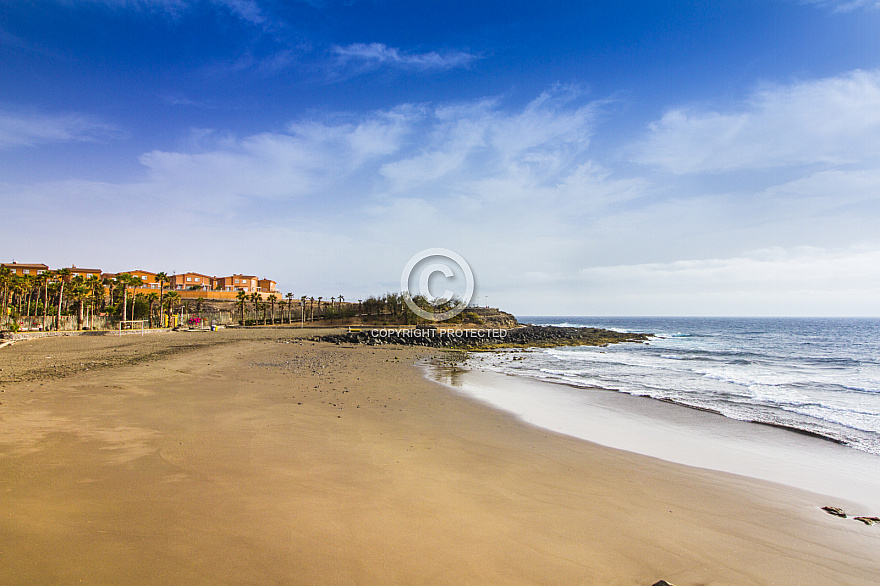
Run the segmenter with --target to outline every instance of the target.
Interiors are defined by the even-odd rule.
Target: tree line
[[[236,307],[240,318],[238,323],[245,325],[285,323],[289,324],[308,321],[341,319],[355,317],[356,311],[351,303],[344,305],[344,295],[331,296],[329,302],[322,296],[317,297],[304,295],[298,298],[292,293],[288,293],[281,297],[272,294],[263,299],[261,295],[255,292],[250,294],[240,290],[237,295]],[[276,305],[279,310],[276,314]]]
[[[7,267],[0,267],[0,306],[2,310],[1,327],[17,331],[22,325],[35,326],[44,331],[61,329],[61,316],[76,315],[77,329],[94,329],[94,316],[108,316],[125,321],[145,319],[151,328],[167,326],[183,302],[178,292],[164,290],[171,279],[166,272],[158,272],[155,278],[160,290],[148,292],[139,291],[132,295],[131,290],[143,287],[143,280],[124,272],[111,277],[73,275],[69,269],[47,270],[35,275],[16,275]],[[346,303],[343,295],[331,296],[328,301],[322,296],[269,295],[264,299],[260,293],[239,291],[235,303],[240,325],[268,324],[325,321],[357,317],[408,324],[419,324],[428,321],[414,313],[406,303],[405,294],[389,293]],[[412,299],[419,308],[440,314],[458,304],[457,298],[429,300],[422,295]],[[466,310],[444,323],[481,323],[479,316]],[[201,312],[203,298],[196,300],[196,311]]]
[[[77,330],[93,329],[95,316],[104,315],[126,320],[146,316],[152,328],[154,323],[164,324],[181,304],[180,295],[173,291],[165,292],[165,285],[171,281],[165,272],[157,273],[156,280],[160,285],[159,292],[129,294],[130,289],[144,286],[140,279],[127,273],[121,273],[112,278],[108,277],[73,275],[70,269],[46,270],[34,275],[16,275],[7,267],[0,267],[0,323],[5,329],[18,330],[22,322],[29,326],[36,325],[44,331],[61,329],[61,316],[77,315]]]

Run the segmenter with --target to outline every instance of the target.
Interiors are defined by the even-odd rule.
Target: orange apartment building
[[[119,273],[113,274],[112,277],[123,273],[127,273],[132,276],[141,280],[142,285],[135,289],[159,290],[160,284],[156,279],[157,273],[137,269],[132,271],[122,271]],[[110,275],[105,275],[106,276],[112,276]]]
[[[187,290],[195,290],[210,291],[214,289],[214,278],[210,276],[198,273],[190,272],[173,275],[170,278],[169,289],[181,291]]]
[[[10,269],[11,273],[17,276],[35,276],[49,270],[48,266],[44,264],[37,264],[17,263],[13,261],[12,263],[4,263],[0,264],[1,267]]]
[[[257,292],[264,293],[276,293],[276,282],[268,279],[259,279],[255,276],[236,274],[226,277],[214,278],[214,290],[235,292],[242,291],[249,293]]]
[[[95,276],[101,278],[103,274],[100,269],[93,269],[79,268],[74,265],[68,269],[71,274],[66,280],[68,282],[73,278],[80,276],[86,279]]]
[[[234,299],[238,291],[249,293],[261,293],[263,297],[277,293],[276,282],[270,279],[259,279],[253,275],[236,274],[219,278],[195,272],[169,275],[169,280],[165,286],[166,290],[180,291],[182,297],[192,297],[196,296],[221,299]],[[118,274],[126,273],[140,280],[142,284],[131,289],[132,293],[156,291],[160,290],[160,284],[156,279],[157,273],[139,269],[114,273],[104,273],[99,269],[78,268],[74,265],[68,269],[71,274],[65,279],[68,283],[72,278],[79,276],[86,278],[92,276],[114,279]],[[50,270],[47,264],[0,263],[0,267],[9,268],[12,274],[19,276],[34,276]]]
[[[243,291],[249,293],[256,292],[258,287],[257,277],[239,274],[235,274],[230,276],[215,279],[215,289],[223,291]]]

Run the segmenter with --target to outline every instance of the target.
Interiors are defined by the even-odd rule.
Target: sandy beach
[[[780,485],[676,464],[540,430],[428,380],[415,363],[438,352],[398,347],[338,346],[304,340],[318,331],[281,328],[33,340],[0,349],[0,584],[78,583],[97,584],[653,584],[662,578],[678,586],[770,584],[876,584],[880,573],[880,528],[825,514],[822,497]]]

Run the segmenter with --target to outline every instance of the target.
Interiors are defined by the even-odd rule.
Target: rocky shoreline
[[[597,328],[546,326],[534,326],[530,325],[515,328],[481,329],[446,329],[433,327],[405,328],[367,327],[345,333],[319,336],[315,340],[340,344],[362,344],[373,345],[390,344],[466,350],[488,350],[506,348],[572,346],[588,345],[593,346],[603,346],[614,343],[647,341],[654,335],[643,333],[627,333]]]

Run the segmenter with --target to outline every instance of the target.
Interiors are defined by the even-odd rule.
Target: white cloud
[[[747,189],[728,188],[728,177],[655,184],[643,177],[621,174],[612,161],[598,162],[592,141],[603,102],[590,102],[572,88],[553,88],[522,107],[510,108],[500,98],[453,104],[411,104],[361,115],[338,113],[293,122],[275,131],[243,136],[196,128],[179,149],[147,152],[140,158],[148,173],[137,181],[113,183],[74,181],[28,185],[0,185],[6,229],[0,233],[0,247],[23,258],[19,242],[30,242],[27,249],[52,255],[53,242],[64,241],[87,258],[43,259],[51,264],[98,264],[107,269],[120,258],[136,256],[144,266],[213,273],[240,270],[267,274],[293,293],[357,296],[394,290],[406,259],[426,247],[454,249],[472,264],[480,296],[489,294],[491,302],[522,313],[619,314],[877,314],[880,244],[875,228],[880,218],[880,171],[868,165],[796,169],[780,178],[751,182]],[[33,243],[27,218],[33,209],[53,209],[43,227],[57,235],[56,241]],[[102,238],[97,240],[79,228],[93,220],[95,210],[101,210]],[[701,188],[713,182],[724,187],[706,195]],[[149,226],[149,239],[133,225]]]
[[[253,24],[259,25],[263,25],[267,22],[267,18],[263,13],[256,1],[252,0],[214,0],[214,3],[226,7],[232,13],[242,19]]]
[[[831,9],[834,12],[850,12],[861,9],[873,10],[880,9],[880,1],[876,0],[804,0],[804,3]]]
[[[546,196],[583,201],[594,196],[608,198],[635,188],[635,183],[619,184],[608,176],[609,171],[590,161],[585,155],[597,104],[572,105],[573,95],[570,89],[558,89],[542,95],[518,112],[505,112],[495,100],[448,106],[408,105],[351,119],[302,120],[289,124],[285,132],[269,132],[242,138],[226,137],[212,144],[213,134],[200,129],[196,144],[201,145],[196,152],[153,151],[142,155],[141,162],[150,169],[152,180],[169,189],[185,189],[192,193],[284,200],[326,194],[368,202],[371,207],[399,198],[456,202],[496,202],[527,199],[541,189]]]
[[[442,70],[465,66],[478,58],[475,54],[459,51],[416,53],[408,53],[381,43],[371,43],[367,44],[357,43],[344,46],[334,46],[333,51],[341,65],[353,64],[359,67],[370,68],[386,66],[408,69],[427,70],[435,69]]]
[[[394,152],[399,148],[414,119],[420,116],[418,109],[406,106],[391,111],[374,113],[354,122],[340,122],[336,124],[314,121],[302,121],[290,124],[286,132],[270,132],[232,140],[226,137],[212,147],[196,153],[155,151],[142,155],[141,162],[150,169],[153,181],[169,190],[185,192],[189,198],[205,198],[233,200],[237,198],[274,199],[290,199],[349,189],[344,183],[367,162]],[[200,134],[200,142],[205,143],[207,136],[203,130]]]
[[[744,103],[728,112],[676,109],[668,112],[658,121],[651,124],[646,138],[633,149],[634,160],[641,163],[662,167],[674,173],[707,173],[808,164],[849,164],[880,160],[880,71],[855,71],[841,76],[783,86],[770,86],[755,93]]]
[[[102,4],[114,8],[158,11],[175,17],[204,3],[198,0],[86,0],[93,3]],[[258,26],[266,26],[269,22],[256,0],[208,0],[208,4],[221,8],[237,18]],[[74,4],[73,0],[58,0],[66,4]]]
[[[555,185],[567,181],[570,173],[576,172],[579,164],[587,161],[585,151],[589,144],[596,112],[600,105],[595,103],[572,107],[573,91],[569,88],[561,88],[543,94],[517,113],[504,113],[496,101],[492,100],[435,108],[430,119],[430,128],[423,146],[410,156],[401,157],[384,165],[379,172],[390,181],[391,190],[431,190],[432,185],[441,178],[457,191],[485,191],[479,185],[484,182],[497,185],[500,181],[515,180],[524,186]]]
[[[576,272],[536,273],[527,276],[527,284],[522,288],[530,295],[544,293],[557,301],[557,313],[565,315],[715,315],[738,316],[761,315],[788,316],[814,315],[835,316],[880,314],[880,247],[875,244],[833,249],[806,247],[755,250],[736,257],[684,260],[671,262],[588,267]],[[522,298],[510,303],[528,307],[528,298]]]
[[[0,149],[21,146],[32,146],[49,143],[59,142],[104,140],[118,136],[119,131],[111,125],[101,123],[81,114],[72,114],[51,116],[38,114],[11,112],[0,110]]]

